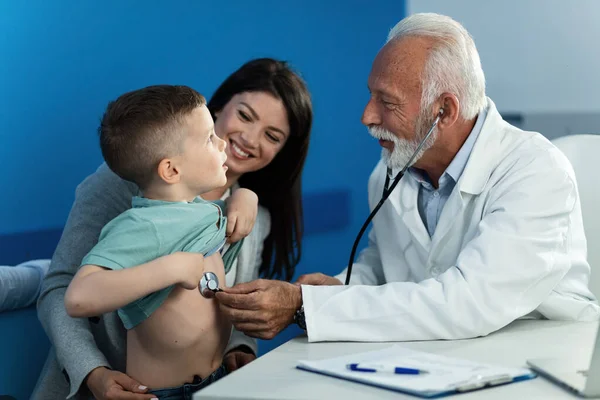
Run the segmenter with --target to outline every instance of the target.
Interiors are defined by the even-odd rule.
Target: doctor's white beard
[[[369,126],[368,129],[370,135],[379,140],[380,139],[390,141],[394,143],[394,147],[392,152],[385,148],[382,149],[382,158],[388,168],[395,169],[402,169],[408,162],[418,147],[420,142],[430,129],[433,121],[424,121],[422,112],[418,117],[416,122],[417,130],[414,141],[410,141],[405,139],[399,138],[391,132],[379,126]],[[437,126],[414,159],[409,167],[413,165],[421,158],[425,151],[432,147],[437,137]]]

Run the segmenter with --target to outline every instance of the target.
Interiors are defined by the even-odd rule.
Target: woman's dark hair
[[[262,58],[249,61],[228,77],[218,88],[207,105],[214,119],[216,113],[220,112],[235,95],[246,92],[261,92],[268,93],[281,100],[286,110],[290,129],[290,134],[284,146],[270,164],[257,171],[245,173],[239,180],[240,186],[250,189],[257,194],[260,204],[270,211],[271,221],[271,230],[265,241],[262,256],[262,264],[259,271],[260,276],[268,278],[276,277],[291,280],[301,256],[303,229],[303,214],[301,184],[301,176],[308,149],[310,132],[312,123],[312,105],[309,92],[304,81],[285,62],[267,58]]]

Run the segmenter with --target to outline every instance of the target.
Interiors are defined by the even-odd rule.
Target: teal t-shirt
[[[226,218],[223,214],[224,202],[208,202],[198,197],[192,202],[169,202],[138,197],[133,197],[132,208],[124,212],[107,224],[101,232],[98,243],[83,259],[82,265],[95,265],[114,270],[130,268],[179,251],[200,253],[207,257],[219,251],[225,244]],[[138,299],[117,311],[126,328],[131,329],[147,318],[162,305],[173,288],[171,286]],[[223,258],[227,272],[236,257],[242,241],[231,246]]]

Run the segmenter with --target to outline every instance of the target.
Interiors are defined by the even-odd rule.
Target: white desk
[[[388,347],[392,343],[350,343],[344,342],[322,343],[308,343],[306,337],[297,337],[194,395],[194,400],[210,399],[221,400],[244,399],[283,399],[287,400],[332,399],[415,399],[415,397],[295,369],[297,360],[304,359],[315,360]],[[598,323],[573,323],[550,321],[520,320],[486,337],[467,340],[423,342],[405,342],[400,345],[419,350],[477,361],[509,366],[525,366],[526,359],[548,357],[567,357],[574,354],[584,357],[591,353]],[[459,395],[460,400],[481,399],[576,399],[573,395],[541,377],[531,380]]]

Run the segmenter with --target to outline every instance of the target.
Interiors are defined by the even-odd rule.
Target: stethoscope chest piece
[[[199,290],[202,296],[206,298],[213,298],[214,294],[220,291],[218,278],[215,273],[211,272],[205,272],[200,282],[199,286]]]

